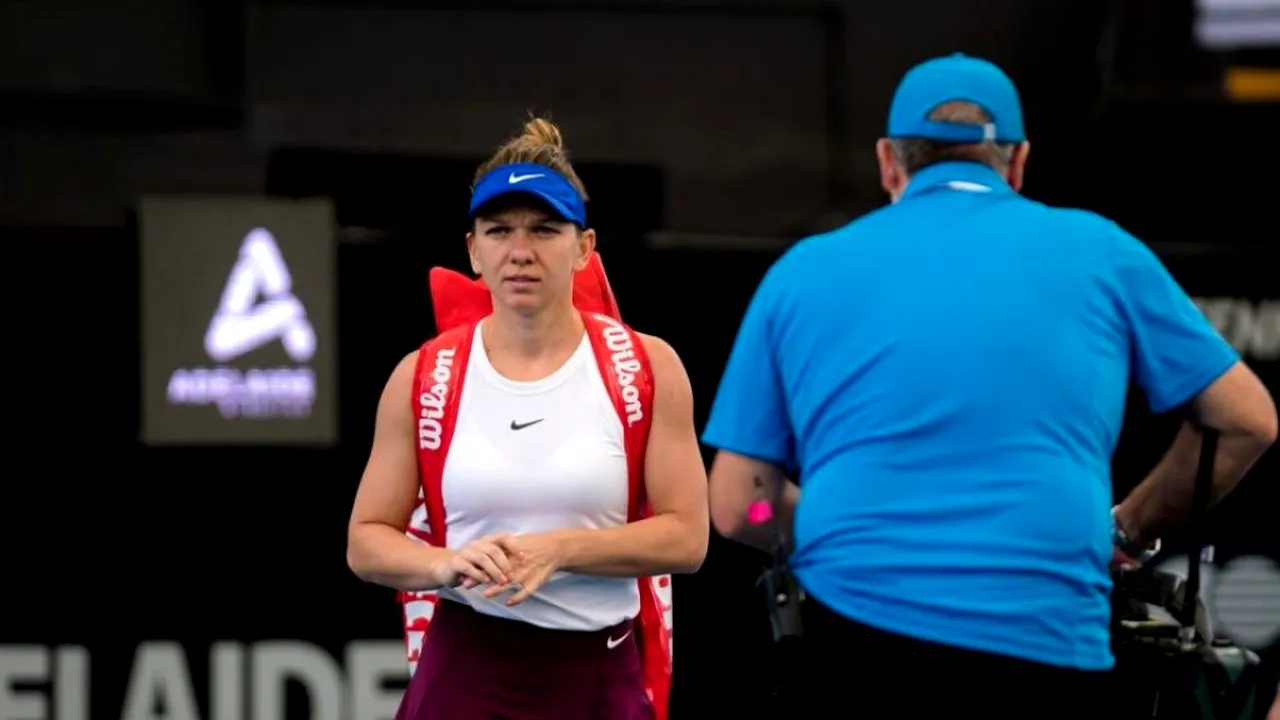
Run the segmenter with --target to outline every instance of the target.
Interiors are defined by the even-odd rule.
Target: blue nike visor
[[[581,195],[565,176],[545,166],[531,163],[518,163],[500,166],[483,176],[475,186],[471,198],[469,216],[474,219],[483,206],[501,197],[515,193],[531,195],[545,203],[561,217],[581,227],[586,228],[586,213],[585,202]]]

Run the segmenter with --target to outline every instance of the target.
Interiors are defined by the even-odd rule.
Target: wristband
[[[747,519],[749,524],[755,526],[761,525],[767,522],[773,518],[772,506],[766,500],[757,500],[750,505],[748,510]]]
[[[1157,554],[1161,548],[1161,542],[1158,538],[1148,547],[1143,547],[1134,542],[1121,527],[1116,517],[1117,507],[1113,507],[1110,513],[1112,524],[1112,541],[1114,546],[1127,555],[1144,564]]]

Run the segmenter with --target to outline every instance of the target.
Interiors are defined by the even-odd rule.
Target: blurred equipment
[[[1201,47],[1220,50],[1251,47],[1280,48],[1280,3],[1275,0],[1196,0],[1195,36]]]
[[[1197,0],[1193,32],[1197,48],[1218,56],[1224,66],[1222,73],[1222,92],[1228,101],[1238,103],[1267,103],[1280,102],[1280,0]]]
[[[1212,550],[1201,537],[1202,517],[1209,500],[1218,436],[1217,430],[1205,428],[1192,508],[1193,543],[1187,576],[1144,568],[1134,572],[1122,572],[1117,578],[1113,598],[1113,645],[1117,661],[1116,674],[1121,701],[1116,717],[1161,720],[1252,720],[1256,710],[1259,656],[1227,639],[1216,635],[1200,592],[1202,562],[1209,562]]]

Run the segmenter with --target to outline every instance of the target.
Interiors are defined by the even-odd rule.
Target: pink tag
[[[747,519],[750,525],[760,525],[765,523],[772,519],[773,515],[771,506],[769,502],[764,500],[756,500],[748,508]]]

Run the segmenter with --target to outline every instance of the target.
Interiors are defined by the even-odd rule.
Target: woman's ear
[[[475,239],[474,232],[467,232],[466,237],[467,247],[471,268],[475,275],[481,275],[481,269],[478,257],[475,248]]]
[[[574,272],[582,271],[588,264],[590,257],[596,246],[596,232],[592,229],[588,228],[579,232],[578,243],[578,250],[574,265]]]

